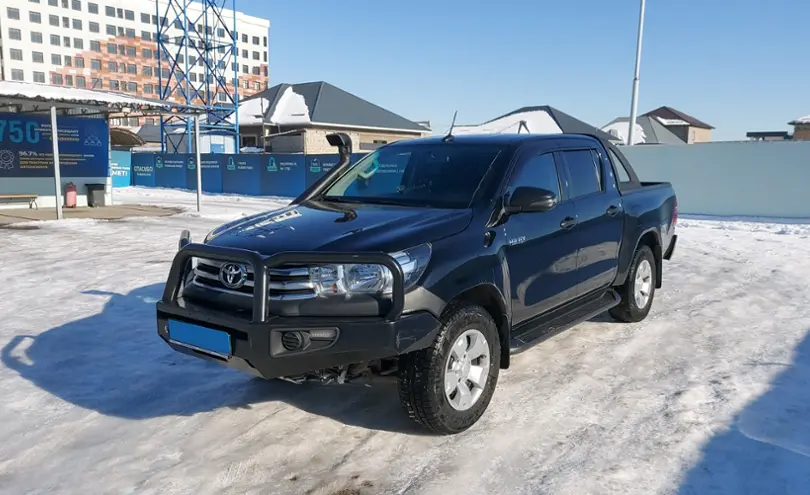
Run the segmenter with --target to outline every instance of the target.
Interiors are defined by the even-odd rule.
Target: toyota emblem
[[[219,272],[219,280],[227,289],[238,289],[242,287],[247,280],[247,270],[244,265],[233,263],[227,263],[222,265]]]

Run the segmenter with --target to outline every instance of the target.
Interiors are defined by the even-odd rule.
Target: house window
[[[127,64],[127,73],[132,74],[137,74],[137,66],[134,64]]]
[[[136,34],[135,30],[131,28],[127,28],[125,31],[125,36],[129,38],[136,38]]]
[[[118,90],[120,89],[120,85],[118,81],[116,80],[110,80],[109,83],[109,89],[114,90]]]
[[[151,59],[153,55],[153,53],[151,49],[147,48],[143,48],[142,51],[142,55],[144,58]]]
[[[23,54],[22,50],[18,49],[12,49],[14,48],[10,49],[10,56],[11,60],[22,61],[23,59]]]
[[[253,75],[260,75],[260,67],[256,66],[254,66],[252,71]]]
[[[94,22],[89,22],[89,31],[93,33],[99,33],[100,31],[100,27],[98,23]]]
[[[44,72],[34,72],[33,75],[33,79],[35,83],[45,83],[45,76]]]
[[[71,75],[66,75],[65,78],[65,85],[68,86],[73,86],[73,76]]]
[[[90,40],[90,47],[91,51],[97,52],[101,52],[101,46],[99,41]]]
[[[85,66],[85,62],[83,57],[75,57],[74,60],[74,66],[78,68],[84,68]]]
[[[22,70],[18,69],[12,69],[11,72],[11,80],[16,81],[24,81],[24,74]]]
[[[19,9],[8,7],[7,10],[7,17],[11,20],[20,20],[20,13]]]
[[[108,64],[108,71],[111,72],[118,72],[118,66],[117,62],[113,61],[109,61]]]
[[[152,77],[153,75],[152,67],[150,66],[143,66],[142,69],[142,75],[149,77]]]
[[[260,40],[258,36],[253,36],[252,39],[252,44],[257,46],[260,44]]]
[[[242,34],[241,38],[243,43],[248,43],[249,39],[248,35],[246,34]]]
[[[22,38],[21,32],[19,29],[13,28],[9,28],[9,39],[14,40],[21,40]]]
[[[66,47],[71,47],[71,38],[66,36],[64,37],[63,38],[63,45]]]
[[[125,16],[124,17],[126,20],[133,21],[135,20],[135,16],[134,11],[129,10],[125,10],[124,12]]]
[[[133,46],[126,46],[125,52],[127,57],[128,56],[131,57],[135,57],[136,55],[136,48]]]
[[[59,17],[54,15],[49,15],[49,25],[57,27],[59,26]]]
[[[72,66],[72,61],[71,56],[65,55],[64,58],[64,65],[69,67]]]
[[[94,70],[101,70],[102,64],[101,60],[97,59],[91,59],[91,69]]]
[[[92,78],[91,87],[91,89],[102,89],[103,87],[103,79],[99,78]]]
[[[150,95],[148,94],[153,94],[154,90],[154,88],[152,84],[144,84],[143,86],[143,90],[144,94]]]
[[[74,48],[82,50],[83,48],[83,40],[80,38],[74,38],[73,43],[74,41]]]
[[[53,73],[51,73],[51,78],[52,84],[57,85],[63,85],[63,78],[61,74]]]
[[[130,92],[137,92],[137,83],[133,82],[128,82],[127,85],[127,90]]]
[[[30,34],[30,38],[32,43],[41,44],[43,43],[43,40],[42,33],[38,32],[31,32]]]
[[[115,8],[110,6],[105,6],[105,16],[115,18]]]
[[[70,18],[66,17],[62,17],[62,27],[65,28],[70,28]]]
[[[71,5],[72,10],[81,11],[81,1],[79,0],[72,0]]]
[[[43,52],[38,52],[34,51],[33,53],[32,51],[32,61],[35,63],[44,63],[44,56]]]
[[[116,27],[113,25],[109,25],[108,23],[105,27],[107,36],[108,35],[115,36],[116,34]]]
[[[81,88],[85,88],[86,86],[86,78],[83,76],[76,76],[76,87]]]
[[[50,35],[50,44],[53,46],[61,46],[61,37],[57,35]]]
[[[141,22],[146,24],[150,24],[151,22],[151,18],[150,14],[145,13],[141,13],[140,16]]]
[[[116,44],[112,43],[107,43],[107,52],[111,54],[117,54],[118,50],[118,48]]]
[[[52,54],[51,57],[51,63],[54,65],[62,65],[62,61],[61,56],[60,54]]]
[[[72,19],[72,28],[75,30],[82,30],[83,26],[82,25],[82,21],[79,19]]]
[[[147,31],[142,31],[141,33],[141,37],[143,40],[150,41],[152,40],[152,33]]]
[[[99,12],[98,5],[95,3],[88,3],[88,12],[92,14],[98,14]]]
[[[49,6],[53,6],[58,7],[58,0],[48,0],[48,4]]]
[[[252,55],[253,60],[260,60],[260,53],[256,51],[254,51],[253,50]]]
[[[37,12],[30,11],[29,14],[29,21],[33,23],[40,24],[41,24],[41,14]]]

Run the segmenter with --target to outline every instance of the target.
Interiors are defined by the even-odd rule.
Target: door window
[[[570,179],[569,187],[571,200],[572,199],[603,191],[600,170],[598,165],[591,150],[572,150],[563,152],[569,173]]]
[[[546,189],[560,197],[560,185],[554,158],[553,153],[544,153],[546,154],[537,155],[529,159],[518,168],[513,174],[511,178],[510,188],[513,192],[516,187],[525,186]]]

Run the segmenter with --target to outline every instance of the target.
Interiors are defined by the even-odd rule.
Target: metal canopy
[[[58,136],[57,115],[59,109],[63,115],[84,116],[119,114],[129,116],[162,115],[181,112],[194,116],[196,136],[197,200],[197,211],[201,210],[201,179],[199,142],[200,136],[198,123],[200,114],[205,112],[204,108],[190,105],[179,105],[171,102],[141,98],[125,94],[78,88],[70,88],[43,84],[14,81],[0,81],[0,111],[8,111],[16,113],[50,113],[52,132],[52,136]],[[54,181],[57,219],[63,219],[61,199],[62,195],[59,159],[59,146],[58,139],[53,139]]]

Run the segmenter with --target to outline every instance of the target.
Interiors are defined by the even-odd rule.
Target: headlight
[[[327,265],[310,268],[310,277],[319,296],[326,296],[359,294],[384,295],[391,294],[393,289],[393,275],[387,267],[376,264],[343,264],[339,265]],[[431,244],[424,244],[407,250],[390,254],[400,266],[403,272],[404,286],[406,290],[415,284],[424,272],[432,252]]]

